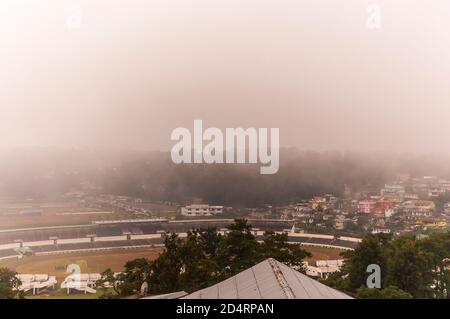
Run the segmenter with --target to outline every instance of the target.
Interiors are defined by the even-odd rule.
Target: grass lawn
[[[18,260],[17,257],[12,258],[4,259],[0,260],[0,267],[7,267],[9,264],[13,263],[13,262]]]
[[[65,289],[57,289],[55,290],[50,290],[41,292],[39,295],[28,295],[24,298],[29,299],[96,299],[98,298],[104,293],[103,290],[99,290],[94,294],[86,293],[88,294],[80,293],[75,293],[67,294]],[[106,292],[111,293],[115,293],[113,289],[111,288],[112,289],[107,289]]]
[[[115,272],[123,271],[123,267],[126,262],[138,258],[147,258],[151,260],[155,259],[162,250],[159,246],[154,248],[120,249],[74,253],[34,256],[26,256],[21,259],[15,258],[0,260],[0,267],[6,267],[19,273],[26,274],[47,274],[56,276],[58,288],[67,275],[66,270],[67,265],[74,263],[80,266],[82,273],[98,273],[103,271],[107,268],[111,268]],[[67,295],[65,289],[51,289],[40,292],[38,296],[27,294],[26,299],[96,299],[104,293],[103,290],[97,290],[96,294],[72,293]],[[107,292],[114,293],[114,289],[108,289]]]
[[[103,271],[107,268],[111,268],[114,272],[120,272],[127,261],[138,258],[147,258],[150,260],[156,259],[163,247],[155,247],[153,248],[118,249],[98,251],[58,254],[52,255],[30,256],[26,256],[21,259],[15,258],[0,260],[0,267],[6,267],[19,273],[26,274],[47,274],[55,276],[58,281],[57,288],[67,275],[66,270],[68,264],[76,264],[80,266],[82,273],[98,273]],[[42,291],[38,296],[28,295],[25,298],[34,299],[95,299],[102,295],[103,291],[98,290],[96,294],[89,294],[79,293],[67,295],[64,289]],[[310,265],[314,265],[317,260],[332,259],[342,259],[340,254],[344,250],[324,247],[303,245],[302,248],[310,252],[313,256],[306,259]],[[107,292],[114,292],[112,288]]]
[[[97,251],[57,254],[51,255],[29,256],[25,256],[21,259],[14,258],[0,261],[2,267],[6,267],[19,273],[26,274],[47,274],[55,276],[58,281],[58,285],[62,282],[67,275],[66,270],[68,264],[77,264],[81,269],[81,273],[99,273],[110,267],[115,272],[123,271],[123,267],[126,262],[138,258],[147,258],[151,260],[155,259],[162,250],[159,246],[154,248],[118,249]]]

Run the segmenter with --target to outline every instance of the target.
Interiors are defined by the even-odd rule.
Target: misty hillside
[[[87,150],[34,149],[18,149],[11,151],[3,151],[0,155],[0,197],[43,198],[50,197],[77,190],[88,189],[92,192],[137,196],[152,200],[163,200],[189,204],[194,199],[199,199],[209,203],[251,207],[266,204],[282,204],[324,193],[342,194],[345,184],[353,191],[370,190],[377,191],[379,187],[393,178],[398,173],[406,173],[414,176],[429,175],[450,176],[450,158],[435,155],[421,156],[386,154],[372,154],[329,152],[312,152],[293,149],[282,149],[280,155],[280,171],[274,175],[259,175],[259,165],[217,164],[188,164],[174,165],[168,152],[97,151]]]

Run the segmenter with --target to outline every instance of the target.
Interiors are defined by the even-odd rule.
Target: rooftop
[[[351,297],[341,292],[331,288],[271,258],[270,258],[228,279],[210,287],[195,292],[182,298],[184,299],[351,299]]]

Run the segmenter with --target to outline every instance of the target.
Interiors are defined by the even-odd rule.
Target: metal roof
[[[166,294],[151,296],[140,298],[143,299],[177,299],[181,297],[186,296],[188,293],[184,291],[177,291],[179,292],[175,292]]]
[[[351,297],[341,292],[331,288],[271,258],[270,258],[228,279],[210,287],[195,292],[182,298],[184,299],[352,299]]]

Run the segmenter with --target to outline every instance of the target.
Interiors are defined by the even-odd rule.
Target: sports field
[[[161,251],[162,248],[142,248],[138,249],[120,249],[96,251],[77,253],[69,253],[52,255],[30,256],[26,256],[21,259],[16,259],[4,260],[0,266],[9,268],[19,273],[26,274],[48,274],[56,276],[59,283],[67,276],[66,270],[68,264],[75,264],[79,265],[82,273],[99,273],[110,267],[115,272],[122,272],[124,264],[128,261],[138,258],[147,258],[151,260],[155,259]]]
[[[314,265],[317,259],[318,260],[325,260],[330,259],[334,260],[344,258],[339,254],[345,251],[340,249],[323,247],[317,246],[311,246],[303,245],[302,248],[308,251],[312,254],[312,257],[306,259],[310,265]]]
[[[150,260],[154,260],[162,250],[162,247],[148,248],[118,249],[108,250],[58,254],[34,256],[26,256],[21,259],[13,258],[15,259],[0,260],[0,267],[7,267],[19,273],[26,274],[48,274],[56,276],[59,286],[67,275],[66,270],[68,264],[75,264],[79,265],[82,273],[99,273],[110,267],[115,272],[123,271],[123,267],[126,262],[138,258],[146,258]],[[313,255],[306,260],[313,266],[316,260],[331,259],[340,259],[342,250],[331,248],[311,246],[302,246]],[[43,291],[39,296],[27,296],[30,298],[47,298],[51,299],[68,298],[74,299],[97,298],[101,292],[94,294],[82,294],[82,293],[67,295],[63,289]]]
[[[155,259],[162,250],[161,246],[153,248],[119,249],[96,251],[35,256],[26,256],[21,259],[12,259],[0,261],[0,267],[7,267],[19,273],[27,273],[34,274],[41,273],[55,275],[59,281],[66,277],[66,267],[70,264],[75,264],[79,265],[83,273],[87,272],[92,273],[101,272],[107,268],[111,268],[112,270],[117,272],[122,271],[125,263],[130,260],[138,258],[147,258],[151,260]],[[306,260],[312,265],[316,260],[333,259],[341,259],[340,254],[342,250],[331,248],[311,246],[302,246],[313,255]]]

